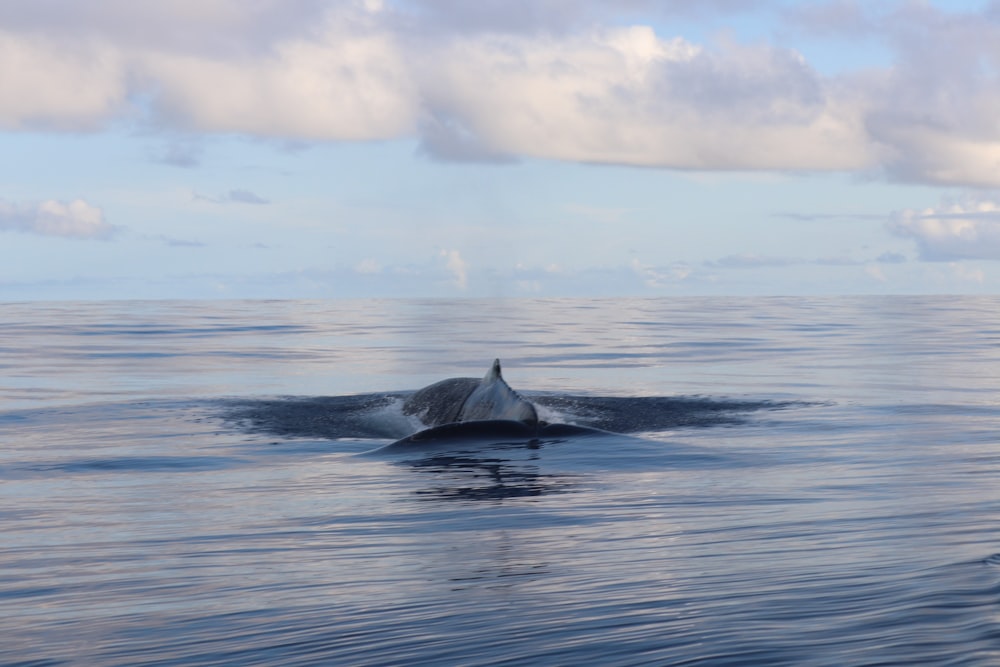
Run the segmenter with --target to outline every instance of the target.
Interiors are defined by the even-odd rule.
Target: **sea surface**
[[[849,297],[808,298],[66,302],[0,304],[0,665],[1000,665],[1000,297]],[[447,377],[484,375],[497,357],[509,384],[537,404],[545,420],[600,428],[599,435],[527,442],[498,438],[372,453],[422,426],[400,409],[408,392]]]

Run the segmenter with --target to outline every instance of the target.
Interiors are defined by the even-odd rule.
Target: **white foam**
[[[539,421],[545,422],[551,424],[586,425],[587,421],[584,417],[567,411],[559,410],[550,406],[540,404],[536,402],[532,402],[536,409]]]
[[[373,431],[382,434],[386,437],[400,439],[427,427],[416,415],[408,415],[403,413],[404,399],[400,397],[394,397],[391,401],[363,415],[362,419],[367,427]]]

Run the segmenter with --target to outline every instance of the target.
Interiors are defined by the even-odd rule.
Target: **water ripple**
[[[0,664],[9,665],[890,665],[1000,665],[1000,491],[997,456],[1000,299],[922,298],[463,301],[2,304],[0,406]],[[402,392],[446,377],[478,375],[494,355],[507,359],[508,380],[566,419],[596,420],[630,435],[386,457],[357,455],[389,440],[398,425],[384,418]]]

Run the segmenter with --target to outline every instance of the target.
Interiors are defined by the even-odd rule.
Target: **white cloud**
[[[649,19],[701,7],[698,12],[742,11],[755,4],[740,0],[695,3],[631,0],[624,2],[412,0],[406,4],[356,0],[328,3],[311,0],[185,0],[151,4],[114,0],[98,3],[41,0],[0,6],[0,129],[96,129],[122,118],[170,130],[313,141],[418,138],[426,155],[447,160],[509,161],[521,157],[701,170],[838,170],[879,172],[903,181],[983,187],[1000,186],[1000,22],[991,19],[991,7],[978,12],[943,11],[925,3],[898,3],[877,11],[847,0],[785,13],[787,24],[842,39],[852,31],[887,47],[892,64],[825,77],[796,51],[760,42],[745,44],[725,39],[703,44],[653,32]],[[187,167],[198,161],[192,151],[171,151],[162,160]]]
[[[50,15],[2,6],[0,40],[0,128],[19,129],[51,128],[65,130],[96,129],[114,119],[131,116],[150,120],[182,130],[310,140],[364,140],[397,137],[412,131],[416,121],[416,92],[393,34],[375,20],[380,12],[341,2],[324,16],[315,15],[316,2],[294,2],[295,7],[315,20],[287,25],[288,4],[267,0],[251,5],[231,0],[165,3],[139,12],[133,2],[65,3],[42,0]],[[76,18],[75,28],[60,12]],[[143,42],[135,35],[149,35]]]
[[[962,201],[946,203],[940,206],[920,210],[908,209],[894,213],[888,225],[889,230],[896,235],[914,240],[918,247],[921,259],[932,261],[950,261],[966,259],[1000,260],[1000,203],[990,198],[971,196]]]
[[[630,269],[641,278],[644,285],[649,288],[659,288],[689,279],[694,271],[687,263],[677,262],[668,267],[657,267],[646,264],[637,259],[633,259],[630,263]]]
[[[447,110],[453,132],[473,137],[486,152],[575,161],[700,169],[844,169],[865,167],[871,159],[864,144],[862,120],[854,102],[823,82],[796,53],[782,49],[727,43],[712,51],[681,39],[661,40],[650,27],[634,26],[560,37],[495,36],[456,39],[431,52],[420,74],[429,108]]]
[[[121,53],[113,45],[86,40],[67,43],[48,38],[17,34],[0,30],[0,129],[32,129],[87,130],[97,129],[120,112],[127,94],[126,76]]]
[[[870,264],[864,267],[865,274],[874,280],[880,283],[887,283],[887,278],[882,267],[877,264]]]
[[[468,286],[468,277],[469,265],[461,256],[458,250],[448,250],[442,249],[440,253],[441,257],[445,258],[445,264],[448,271],[452,274],[455,286],[464,291]]]
[[[930,121],[908,118],[906,112],[893,109],[871,123],[875,137],[883,142],[886,147],[885,168],[892,178],[903,181],[979,187],[991,187],[1000,185],[1000,128],[994,133],[974,133],[980,136],[972,136],[961,120],[953,118]],[[982,106],[993,106],[992,114],[1000,113],[1000,94],[988,104],[980,100]]]
[[[963,282],[971,282],[980,285],[984,284],[986,277],[985,272],[981,269],[967,266],[963,263],[950,263],[949,267],[952,271],[954,277]]]
[[[47,236],[82,239],[109,239],[118,229],[104,221],[103,211],[98,207],[93,206],[80,199],[69,202],[46,200],[36,205],[14,204],[0,201],[0,230],[30,233]]]
[[[371,275],[382,273],[382,265],[374,259],[366,258],[359,262],[355,267],[355,271],[360,274]]]
[[[852,39],[860,35],[891,50],[892,67],[867,74],[868,86],[856,82],[856,90],[864,97],[867,140],[878,154],[877,163],[890,178],[907,182],[984,187],[1000,186],[1000,126],[996,122],[1000,101],[1000,28],[995,5],[974,12],[960,9],[943,10],[925,2],[865,3],[839,0],[823,21],[814,21],[811,28],[832,30]]]
[[[268,52],[241,60],[227,57],[210,58],[184,53],[142,53],[139,66],[147,88],[154,91],[153,106],[166,122],[191,130],[283,138],[326,140],[367,140],[399,137],[413,130],[416,116],[417,93],[392,34],[379,27],[370,16],[332,14],[326,26],[312,36],[275,43]]]

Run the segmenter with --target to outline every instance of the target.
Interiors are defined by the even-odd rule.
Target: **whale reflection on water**
[[[528,465],[524,462],[501,458],[454,454],[438,454],[405,462],[416,471],[433,475],[435,479],[433,485],[414,491],[417,497],[428,500],[499,500],[509,498],[520,498],[572,492],[576,485],[574,481],[578,476],[565,473],[543,472],[538,465]]]

